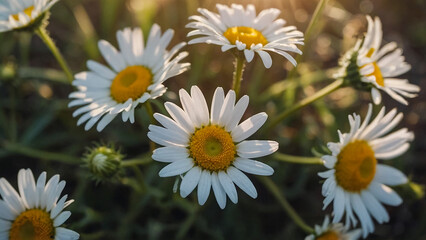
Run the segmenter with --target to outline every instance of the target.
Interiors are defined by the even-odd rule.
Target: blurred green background
[[[97,184],[90,180],[79,159],[87,148],[100,141],[115,143],[128,158],[134,158],[149,151],[147,132],[149,119],[143,108],[137,110],[136,124],[124,123],[117,117],[101,134],[94,129],[87,132],[81,127],[76,127],[77,119],[71,117],[73,109],[68,109],[68,94],[73,91],[52,55],[39,38],[23,32],[0,33],[0,176],[6,178],[16,186],[16,176],[19,168],[31,168],[37,177],[44,170],[51,176],[57,173],[68,182],[64,192],[76,200],[69,208],[73,214],[67,222],[68,227],[80,233],[83,239],[304,239],[305,235],[288,217],[274,198],[255,176],[250,176],[260,195],[255,201],[239,190],[239,202],[236,206],[229,201],[225,210],[220,210],[212,193],[204,206],[198,206],[194,192],[186,200],[172,192],[175,178],[160,178],[157,173],[165,164],[156,162],[140,167],[142,173],[131,168],[126,169],[122,182]],[[385,42],[396,41],[404,50],[404,55],[413,68],[405,77],[422,88],[419,97],[409,100],[410,106],[404,106],[384,95],[384,105],[389,109],[396,107],[406,115],[398,128],[407,127],[417,136],[408,153],[388,163],[404,171],[414,183],[426,184],[426,97],[424,93],[426,86],[426,0],[391,1],[387,0],[337,1],[330,0],[307,42],[294,79],[290,81],[283,81],[293,66],[283,58],[272,54],[273,66],[267,71],[258,57],[245,68],[241,92],[250,96],[250,105],[245,117],[264,110],[272,116],[333,81],[330,77],[336,69],[338,58],[353,45],[357,37],[366,31],[365,14],[381,17]],[[171,45],[186,40],[188,17],[197,13],[196,8],[201,7],[216,12],[215,3],[254,3],[258,12],[271,7],[281,9],[281,17],[304,33],[318,1],[306,0],[256,1],[130,0],[62,0],[53,7],[48,30],[75,74],[86,70],[85,62],[90,59],[104,62],[97,48],[97,41],[104,38],[116,46],[115,32],[125,27],[142,27],[146,37],[152,24],[157,23],[164,29],[171,28],[176,31]],[[280,143],[280,152],[303,156],[312,156],[312,149],[321,149],[325,143],[337,140],[337,129],[348,131],[347,115],[355,111],[364,117],[370,98],[369,93],[343,88],[307,107],[282,123],[270,136],[258,135],[251,138],[273,139]],[[191,70],[166,82],[169,92],[154,103],[155,112],[164,112],[163,101],[177,102],[177,90],[196,84],[200,86],[209,102],[216,87],[221,86],[228,90],[232,84],[233,59],[231,54],[221,52],[219,46],[199,44],[184,47],[191,54],[185,60],[192,64]],[[308,225],[321,224],[325,213],[331,213],[331,206],[322,212],[321,180],[316,174],[326,168],[319,166],[282,163],[267,157],[262,159],[276,170],[272,178]],[[376,226],[376,231],[366,239],[426,239],[426,202],[405,188],[397,188],[405,201],[400,207],[386,207],[392,217],[389,223]],[[23,154],[22,148],[32,154]]]

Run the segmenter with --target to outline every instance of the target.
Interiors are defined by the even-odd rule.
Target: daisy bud
[[[121,163],[123,156],[121,153],[112,146],[95,146],[94,148],[90,148],[85,154],[83,158],[86,167],[88,168],[92,175],[92,178],[98,182],[111,180],[115,180],[119,177],[121,170]]]

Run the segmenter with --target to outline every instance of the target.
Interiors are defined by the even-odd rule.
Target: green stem
[[[306,30],[304,36],[305,42],[308,42],[312,33],[312,30],[317,22],[322,13],[324,8],[326,5],[328,1],[329,0],[320,0],[318,4],[317,5],[312,17]]]
[[[286,162],[301,164],[316,164],[323,165],[323,160],[322,162],[321,158],[315,157],[304,157],[289,155],[277,152],[271,156],[276,160]]]
[[[16,109],[16,90],[12,85],[10,88],[11,99],[10,103],[11,101],[10,108],[11,106],[10,117],[10,124],[9,128],[10,132],[10,139],[12,142],[16,142],[17,140],[17,136],[18,132],[17,128]]]
[[[235,92],[237,97],[238,97],[240,90],[241,82],[244,69],[245,61],[243,56],[239,55],[237,55],[234,65],[235,65],[235,68],[233,80],[233,88],[232,88]]]
[[[311,96],[306,98],[295,104],[289,109],[283,112],[274,118],[271,122],[267,129],[268,132],[272,129],[287,117],[295,112],[300,109],[325,96],[333,92],[343,86],[344,82],[344,80],[342,79],[338,79],[329,85],[315,93],[315,94]]]
[[[40,159],[60,162],[68,164],[80,164],[80,159],[68,155],[57,153],[48,152],[48,151],[39,150],[24,146],[17,143],[14,143],[5,141],[1,143],[1,145],[5,150],[30,157]]]
[[[149,157],[150,158],[134,159],[126,160],[121,163],[121,166],[125,167],[139,165],[145,165],[150,163],[151,161],[152,163],[152,159]]]
[[[316,7],[316,8],[309,23],[307,28],[304,34],[304,45],[300,46],[300,50],[303,52],[307,47],[313,30],[328,0],[320,0]],[[294,100],[295,92],[295,87],[292,88],[294,89],[289,89],[285,94],[285,98],[287,105],[288,106],[292,104]],[[296,74],[297,66],[295,66],[289,73],[287,78],[289,79],[293,79],[295,74]],[[303,57],[305,54],[301,55],[297,55],[295,59],[297,63],[301,62]],[[295,80],[291,80],[289,81],[293,81]]]
[[[40,27],[35,31],[40,38],[41,38],[48,48],[49,48],[56,59],[65,73],[70,83],[73,81],[73,76],[71,71],[68,65],[60,52],[51,38],[44,27]]]
[[[304,221],[292,207],[286,199],[281,192],[279,188],[270,178],[266,177],[258,177],[261,181],[267,188],[272,194],[280,204],[285,211],[292,220],[304,231],[309,234],[314,232],[314,229],[307,225]]]
[[[153,115],[154,115],[153,109],[151,103],[148,101],[147,100],[144,104],[147,112],[150,118],[151,122],[151,124],[155,124],[156,122],[156,120]],[[156,146],[154,142],[150,140],[149,143],[150,147],[150,151],[153,152],[156,148]]]

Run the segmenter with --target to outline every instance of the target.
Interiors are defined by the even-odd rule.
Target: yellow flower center
[[[328,231],[322,234],[318,237],[317,236],[316,240],[339,240],[339,238],[338,234],[333,231]]]
[[[32,209],[21,213],[13,222],[9,234],[9,240],[43,240],[54,239],[55,233],[52,219],[50,218],[50,214],[43,210],[37,209]]]
[[[366,75],[369,76],[375,76],[375,80],[377,84],[383,87],[385,86],[384,83],[384,79],[382,75],[381,71],[378,65],[377,66],[377,62],[372,62],[374,69],[373,73]],[[366,55],[366,57],[370,58],[374,52],[375,50],[375,48],[370,48]],[[368,64],[361,66],[360,69],[366,66]]]
[[[250,48],[252,44],[256,45],[260,43],[264,46],[268,43],[267,39],[265,38],[261,32],[253,28],[249,27],[242,26],[238,26],[236,27],[232,27],[227,29],[223,34],[229,41],[230,43],[235,45],[237,40],[245,44],[247,49],[251,49]]]
[[[30,17],[31,17],[32,13],[33,9],[34,11],[34,6],[29,6],[31,7],[26,8],[23,12]],[[19,19],[19,13],[17,14],[12,15],[12,16],[17,22]]]
[[[374,68],[374,72],[366,76],[375,76],[376,82],[379,85],[383,87],[385,86],[384,83],[384,79],[381,72],[379,67],[376,62],[371,63],[373,64]]]
[[[142,96],[146,91],[148,87],[152,81],[152,74],[150,70],[145,67],[141,66],[129,66],[116,75],[112,83],[110,88],[110,92],[113,99],[119,103],[123,103],[131,98],[135,100]]]
[[[374,152],[367,142],[362,140],[357,140],[346,145],[337,156],[337,161],[335,167],[335,175],[338,185],[347,191],[354,192],[358,192],[366,188],[370,183],[373,179],[375,175],[376,165],[377,161],[375,157]]]
[[[197,130],[196,130],[190,139],[189,149],[191,156],[194,160],[196,164],[202,168],[207,170],[214,171],[226,170],[231,164],[235,158],[236,150],[235,144],[233,142],[231,135],[221,127],[214,125],[210,125]]]
[[[374,52],[375,50],[375,48],[370,48],[366,55],[366,57],[370,58]]]

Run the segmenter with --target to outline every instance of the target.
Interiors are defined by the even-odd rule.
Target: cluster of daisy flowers
[[[179,90],[180,107],[170,101],[163,104],[169,116],[159,113],[152,114],[157,123],[150,124],[147,136],[151,141],[161,146],[153,151],[151,159],[168,164],[158,172],[160,177],[176,177],[181,180],[179,187],[180,195],[184,198],[191,194],[196,188],[198,203],[204,205],[212,192],[220,208],[226,208],[227,199],[234,203],[238,202],[237,187],[254,199],[258,195],[256,187],[246,174],[269,176],[275,172],[269,165],[254,159],[270,155],[278,150],[280,143],[269,140],[247,140],[263,126],[269,116],[262,112],[241,120],[249,106],[249,97],[245,95],[238,99],[238,91],[229,90],[226,94],[222,87],[217,87],[209,105],[199,86],[192,86],[189,92],[183,89]],[[398,157],[405,153],[415,136],[405,128],[390,133],[402,120],[403,114],[394,109],[387,113],[384,106],[373,119],[373,108],[370,103],[364,120],[357,114],[349,115],[350,130],[346,133],[338,132],[339,141],[327,144],[332,155],[324,155],[322,159],[327,170],[318,174],[324,181],[322,188],[324,210],[332,203],[332,221],[327,215],[322,226],[317,226],[307,240],[339,239],[344,240],[364,238],[375,230],[374,220],[380,224],[389,221],[389,215],[383,205],[398,206],[403,200],[389,187],[407,183],[407,177],[397,169],[378,162]],[[181,49],[186,46],[185,41],[169,47],[175,31],[168,29],[162,33],[160,26],[154,23],[145,42],[141,28],[125,28],[116,33],[118,48],[104,40],[98,41],[98,48],[107,65],[91,60],[87,61],[87,71],[76,74],[72,83],[77,89],[69,95],[69,108],[77,107],[72,115],[78,118],[77,125],[83,124],[86,132],[96,125],[97,131],[101,132],[120,114],[123,122],[135,123],[135,112],[140,105],[151,111],[150,101],[163,96],[167,91],[165,81],[189,70],[191,64],[180,62],[189,54]],[[303,54],[297,45],[304,45],[303,33],[292,26],[285,26],[286,21],[279,18],[280,10],[272,8],[264,10],[257,14],[254,5],[243,6],[236,4],[229,6],[217,4],[218,14],[202,8],[197,10],[201,15],[191,16],[186,27],[192,29],[187,36],[192,38],[187,44],[207,43],[221,46],[222,52],[231,51],[237,57],[251,63],[257,52],[266,69],[272,66],[271,52],[281,55],[296,66],[297,62],[289,53]],[[67,200],[67,195],[59,198],[66,184],[56,175],[46,183],[46,172],[42,173],[36,181],[30,169],[21,169],[18,174],[18,193],[4,178],[0,179],[0,239],[78,239],[80,234],[60,226],[72,215],[69,211],[63,211],[73,200]],[[414,98],[421,88],[397,77],[411,69],[395,42],[391,42],[381,47],[382,31],[380,19],[367,16],[368,31],[341,60],[341,70],[336,76],[344,79],[346,84],[359,89],[371,91],[374,104],[381,104],[381,90],[402,104],[409,104],[405,98]],[[0,31],[19,30],[40,26],[48,15],[48,11],[57,0],[9,0],[0,4]],[[122,154],[118,151],[102,146],[97,146],[94,150],[86,153],[85,162],[100,182],[105,178],[119,178]],[[359,221],[361,229],[350,229],[357,226]]]

